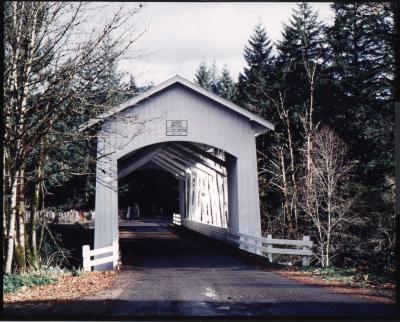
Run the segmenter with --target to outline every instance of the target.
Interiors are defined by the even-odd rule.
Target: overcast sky
[[[244,67],[243,50],[255,26],[260,22],[264,25],[271,40],[276,41],[281,38],[282,23],[287,23],[292,13],[292,9],[296,7],[296,2],[275,3],[156,3],[146,3],[141,13],[140,23],[147,25],[147,31],[135,44],[135,50],[139,53],[148,52],[144,57],[135,59],[131,58],[123,60],[120,65],[122,71],[131,73],[136,79],[138,85],[144,85],[152,81],[155,85],[177,74],[192,81],[194,74],[200,62],[204,61],[211,64],[215,58],[216,64],[219,68],[226,64],[235,80]],[[312,7],[318,10],[322,20],[329,24],[332,22],[333,14],[328,3],[311,3]]]

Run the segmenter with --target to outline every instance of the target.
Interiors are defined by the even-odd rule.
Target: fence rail
[[[62,211],[53,210],[49,209],[44,209],[36,212],[36,217],[38,222],[43,222],[59,224],[72,224],[77,222],[80,223],[85,223],[93,221],[95,217],[95,211],[88,211],[88,212],[76,210]],[[29,220],[27,212],[26,220]]]
[[[181,225],[198,232],[217,239],[221,240],[239,247],[239,248],[258,255],[267,256],[270,262],[273,262],[273,255],[280,254],[302,256],[302,262],[303,266],[309,266],[310,258],[313,254],[312,249],[313,243],[308,236],[304,236],[302,240],[273,239],[271,235],[268,235],[267,238],[263,237],[234,232],[229,232],[228,229],[214,226],[193,221],[189,219],[181,218],[180,214],[173,214],[173,223],[177,225]],[[293,246],[297,248],[286,248],[274,247],[275,245],[280,246]]]
[[[231,233],[233,235],[240,236],[240,239],[236,240],[236,244],[241,248],[259,255],[263,256],[267,255],[270,262],[273,263],[273,255],[281,254],[288,255],[293,255],[302,256],[302,266],[309,266],[310,258],[313,254],[312,250],[313,242],[309,240],[309,236],[303,236],[303,240],[296,240],[274,239],[269,234],[267,238],[263,237],[247,235],[243,234]],[[286,248],[274,247],[274,245],[285,246],[296,246],[297,249],[290,248]]]
[[[82,246],[83,268],[84,271],[90,271],[93,266],[113,262],[113,268],[118,267],[119,253],[118,241],[114,241],[111,246],[90,250],[90,246],[86,245]],[[93,259],[90,257],[107,254],[111,253],[111,255],[104,257]]]

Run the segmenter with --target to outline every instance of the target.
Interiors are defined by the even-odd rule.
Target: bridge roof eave
[[[239,114],[248,119],[252,123],[257,123],[257,135],[258,135],[267,130],[274,130],[274,124],[273,124],[257,115],[252,113],[245,109],[204,89],[197,85],[177,75],[166,81],[127,101],[92,119],[80,126],[79,131],[81,132],[101,124],[105,121],[115,116],[126,109],[133,106],[163,90],[175,84],[180,84],[214,101]]]

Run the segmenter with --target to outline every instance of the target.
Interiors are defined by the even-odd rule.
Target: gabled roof
[[[268,129],[274,130],[274,125],[266,120],[225,99],[222,98],[181,77],[177,75],[137,96],[115,107],[95,118],[91,119],[80,127],[80,131],[83,131],[91,127],[104,121],[113,116],[145,99],[146,99],[167,88],[178,83],[214,101],[247,118],[251,121],[257,123],[262,126],[267,130]]]

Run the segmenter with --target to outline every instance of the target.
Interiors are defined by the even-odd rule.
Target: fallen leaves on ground
[[[74,299],[95,294],[100,291],[111,287],[115,279],[116,275],[116,271],[107,271],[103,272],[87,272],[80,276],[74,276],[66,275],[59,277],[59,278],[56,284],[30,287],[23,289],[17,293],[4,294],[4,302],[7,303],[41,301],[58,301]]]
[[[359,296],[372,301],[387,304],[395,304],[395,286],[392,284],[384,284],[379,287],[375,285],[370,288],[360,287],[356,285],[346,285],[339,281],[327,280],[314,276],[310,276],[304,272],[287,269],[280,269],[275,272],[285,277],[302,282],[307,284],[311,284],[316,286],[325,287],[333,291],[338,293]]]

